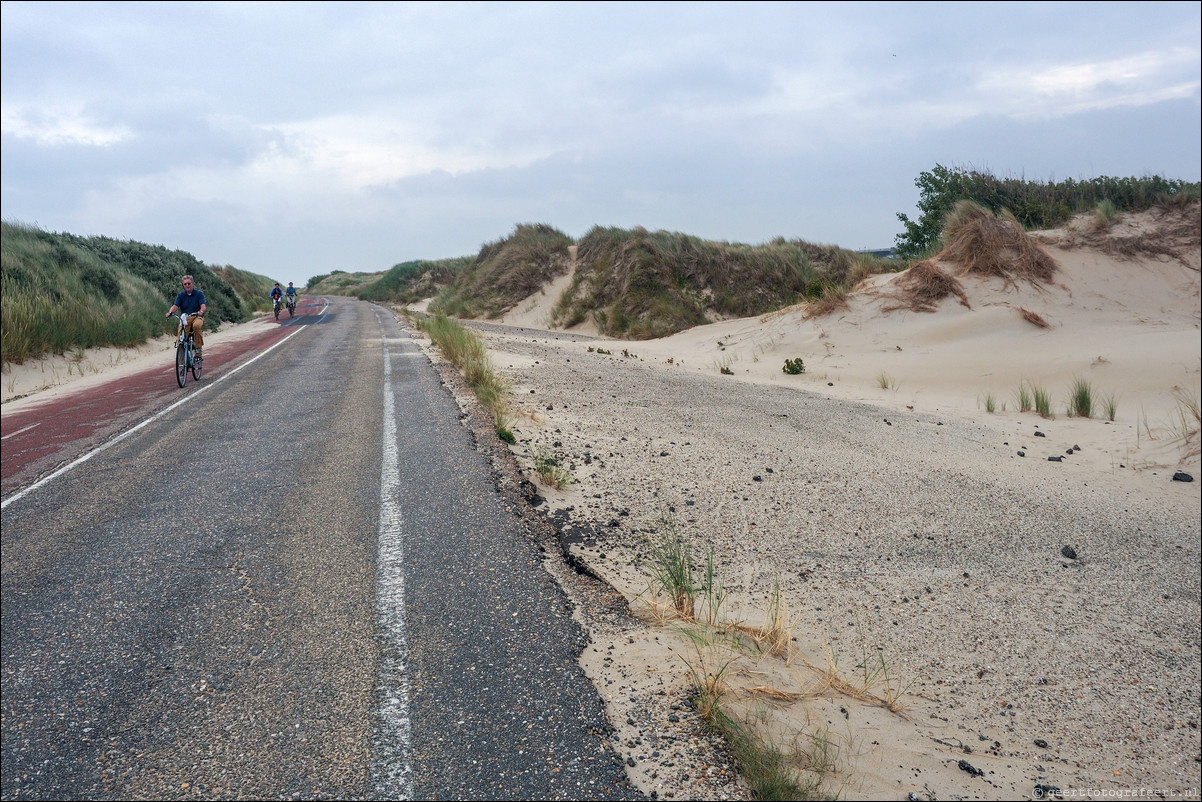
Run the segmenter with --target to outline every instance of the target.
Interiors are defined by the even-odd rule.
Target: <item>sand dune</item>
[[[1172,480],[1179,471],[1199,479],[1200,288],[1196,244],[1184,262],[1174,257],[1117,258],[1099,249],[1046,245],[1058,272],[1044,285],[959,275],[968,305],[948,296],[930,313],[890,310],[903,275],[874,276],[833,314],[813,318],[801,307],[751,319],[726,320],[655,341],[578,340],[539,331],[558,294],[553,287],[526,300],[500,321],[520,329],[483,328],[496,365],[515,384],[517,459],[533,477],[530,449],[544,447],[575,472],[576,485],[538,489],[575,557],[620,591],[644,624],[632,628],[597,626],[583,661],[607,699],[635,780],[644,790],[699,798],[744,798],[748,790],[716,773],[692,773],[683,787],[672,779],[685,755],[670,706],[689,696],[692,669],[726,667],[727,705],[755,721],[781,745],[826,743],[835,750],[825,788],[846,798],[1012,798],[1057,788],[1079,795],[1161,788],[1196,796],[1199,783],[1200,578],[1200,484]],[[790,663],[707,646],[706,657],[649,594],[649,545],[666,510],[692,544],[695,560],[711,548],[725,578],[729,619],[761,626],[774,581],[779,581],[795,631]],[[877,699],[897,694],[900,713],[832,687],[825,672],[833,659],[853,685],[877,653],[885,657],[893,677],[872,682]],[[1067,416],[1067,395],[1074,377],[1089,380],[1098,398],[1092,418]],[[1051,419],[1015,408],[1021,384],[1045,389],[1054,401]],[[791,358],[803,358],[807,372],[788,376],[780,368]],[[1113,393],[1115,421],[1101,410]]]

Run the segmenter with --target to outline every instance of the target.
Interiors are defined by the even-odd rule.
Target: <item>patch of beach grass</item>
[[[1068,410],[1069,417],[1091,418],[1093,414],[1095,392],[1090,381],[1081,377],[1074,377],[1071,383],[1069,395]]]
[[[542,446],[535,446],[532,450],[531,455],[534,465],[535,471],[544,484],[561,490],[574,483],[575,479],[570,470],[561,465],[558,458],[553,455]]]
[[[1118,405],[1116,395],[1112,392],[1103,397],[1103,404],[1106,416],[1109,421],[1114,422],[1116,418]]]
[[[858,701],[879,706],[895,713],[902,713],[906,708],[902,699],[917,680],[919,676],[903,676],[896,659],[887,657],[883,646],[872,644],[865,635],[862,623],[857,619],[857,650],[850,671],[841,666],[841,656],[833,645],[827,647],[827,666],[822,672],[824,681],[829,688]]]
[[[1176,405],[1171,422],[1171,427],[1176,437],[1184,442],[1189,456],[1197,456],[1202,450],[1202,405],[1200,405],[1198,394],[1176,386],[1172,393]]]
[[[487,354],[487,349],[480,335],[467,329],[457,322],[441,314],[430,317],[410,317],[417,327],[428,335],[448,361],[457,366],[482,405],[493,417],[496,434],[506,443],[512,444],[516,441],[510,427],[510,388],[507,381],[493,368]]]
[[[763,653],[780,658],[788,665],[791,660],[790,644],[796,628],[796,622],[790,619],[788,605],[782,594],[779,578],[774,581],[769,598],[767,614],[768,618],[767,624],[754,632],[753,637]]]
[[[1035,411],[1042,417],[1046,419],[1054,419],[1055,416],[1052,410],[1052,401],[1051,396],[1045,388],[1039,385],[1031,385],[1031,396]]]
[[[1020,412],[1028,412],[1032,410],[1034,402],[1031,389],[1027,381],[1022,381],[1015,394],[1015,399]]]
[[[675,612],[680,617],[691,620],[695,617],[695,603],[699,589],[694,576],[692,546],[671,517],[662,515],[651,544],[651,557],[650,568],[652,579],[656,587],[668,596]],[[711,562],[709,569],[712,573],[715,569]]]

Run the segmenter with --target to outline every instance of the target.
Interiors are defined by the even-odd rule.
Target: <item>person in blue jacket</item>
[[[182,278],[183,288],[178,294],[173,305],[166,313],[167,318],[178,311],[188,316],[187,325],[195,343],[195,360],[200,361],[202,357],[203,338],[201,333],[204,317],[207,307],[204,293],[196,288],[193,276],[185,274]]]

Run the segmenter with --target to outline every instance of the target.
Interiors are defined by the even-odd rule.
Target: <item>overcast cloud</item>
[[[2,3],[2,218],[75,234],[98,234],[185,249],[209,264],[228,264],[298,284],[330,270],[382,271],[401,261],[469,255],[525,222],[544,222],[578,238],[595,225],[674,230],[710,239],[757,243],[781,236],[857,249],[889,247],[901,229],[897,212],[917,216],[915,178],[938,163],[1042,180],[1151,174],[1198,182],[1202,149],[1200,3],[1146,3],[83,3]]]

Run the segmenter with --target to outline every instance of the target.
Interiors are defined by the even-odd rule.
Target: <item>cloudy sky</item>
[[[53,231],[136,240],[189,251],[206,264],[227,264],[303,285],[309,276],[333,270],[382,271],[401,261],[469,255],[525,222],[547,223],[576,238],[596,225],[671,230],[715,240],[759,243],[781,236],[856,249],[891,246],[900,229],[897,212],[916,217],[917,175],[941,163],[1037,180],[1154,175],[1198,182],[1202,149],[1200,3],[1143,3],[98,3],[2,2],[2,216]]]

